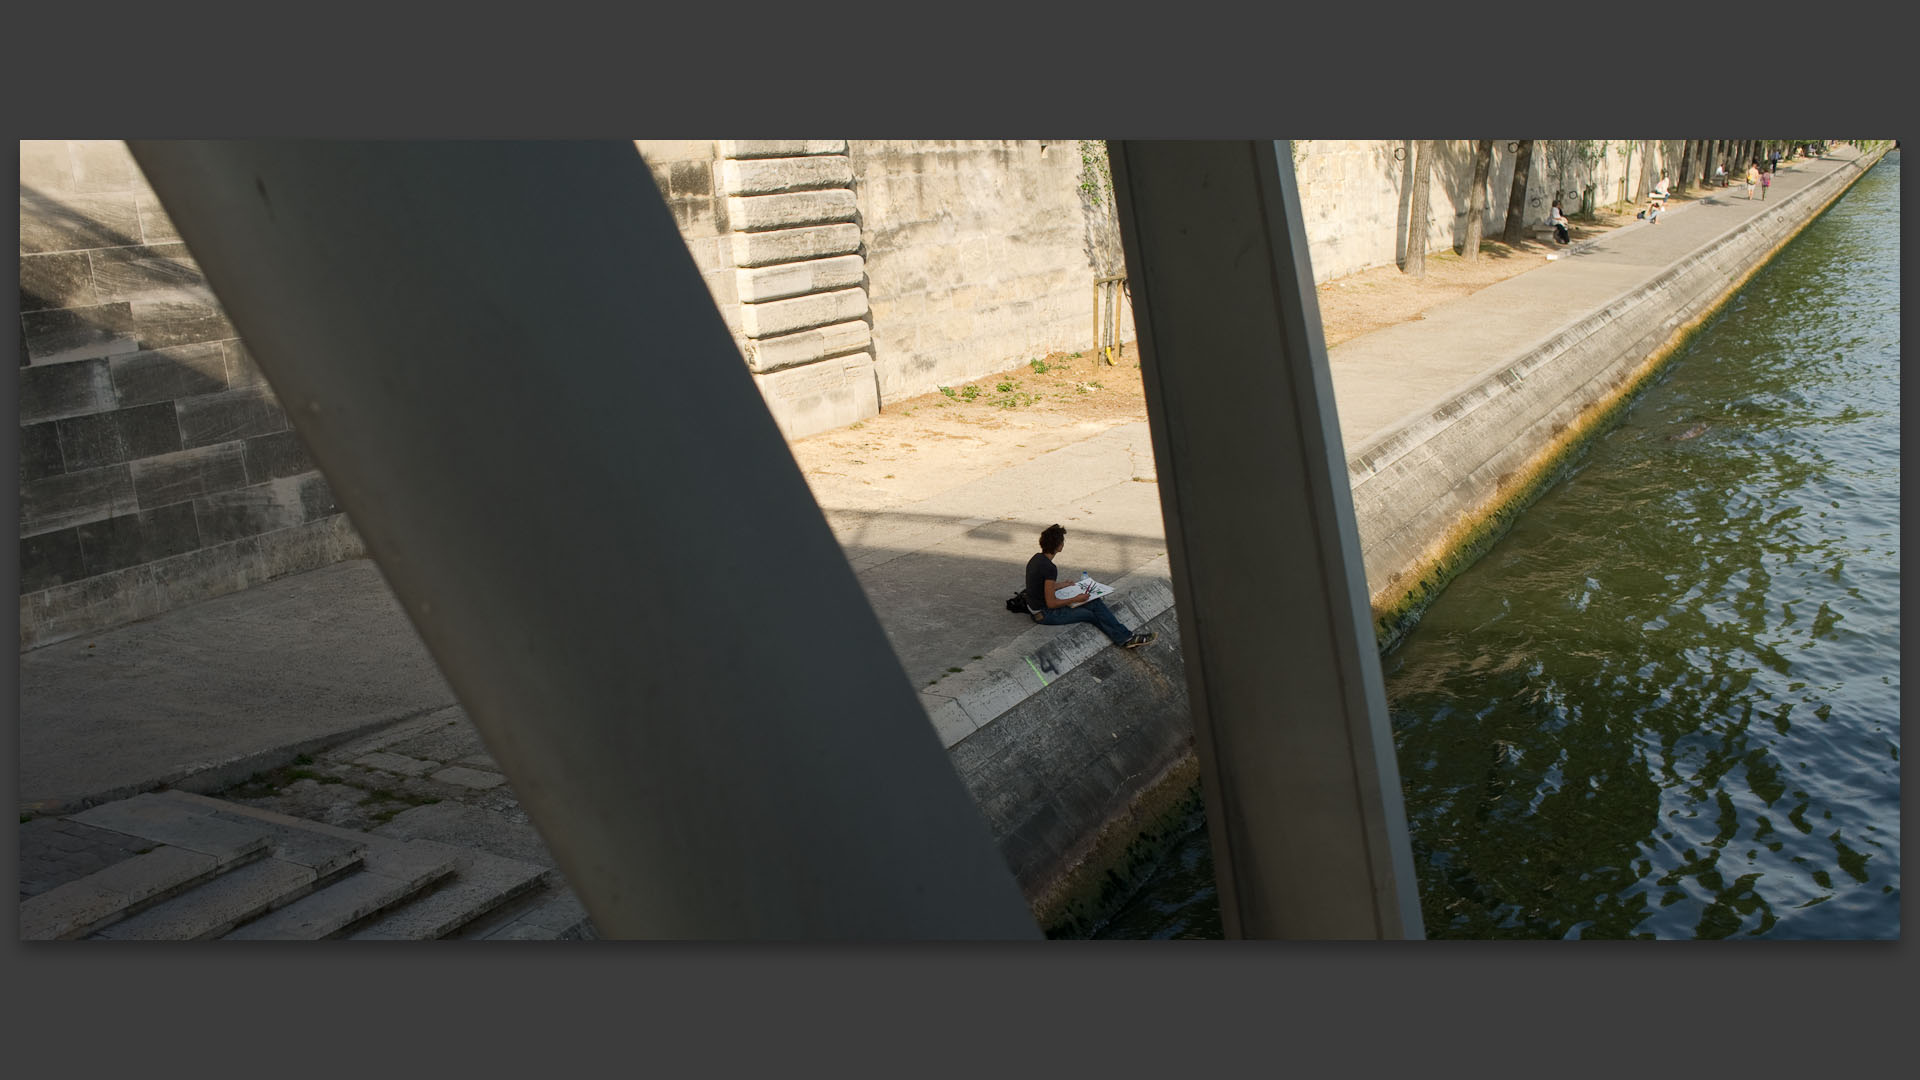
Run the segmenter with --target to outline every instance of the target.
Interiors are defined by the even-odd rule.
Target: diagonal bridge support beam
[[[135,142],[134,154],[311,453],[567,877],[605,936],[685,939],[1038,938],[1038,930],[979,813],[951,765],[723,325],[641,157],[630,143],[265,143]]]
[[[1131,288],[1216,876],[1228,936],[1258,938],[1420,938],[1423,933],[1381,672],[1368,613],[1363,566],[1290,152],[1285,142],[1113,142],[1110,157]]]

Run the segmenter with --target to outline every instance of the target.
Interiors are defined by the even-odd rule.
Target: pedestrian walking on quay
[[[1772,170],[1763,170],[1760,175],[1761,197],[1764,202],[1770,184]]]
[[[1759,177],[1759,173],[1757,161],[1751,161],[1746,174],[1746,198],[1750,200],[1754,199],[1754,193]]]

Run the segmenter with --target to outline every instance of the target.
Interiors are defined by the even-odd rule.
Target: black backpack
[[[1032,612],[1029,605],[1027,591],[1023,589],[1008,599],[1006,605],[1008,611],[1017,614],[1028,615]]]

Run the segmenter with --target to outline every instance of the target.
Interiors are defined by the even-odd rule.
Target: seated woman
[[[1570,243],[1569,220],[1564,216],[1560,199],[1555,199],[1552,204],[1550,220],[1557,243],[1564,245]]]
[[[1052,558],[1062,550],[1066,533],[1062,525],[1054,524],[1040,534],[1040,551],[1030,559],[1026,569],[1027,596],[1035,621],[1053,625],[1093,621],[1117,647],[1136,648],[1149,644],[1158,637],[1153,633],[1133,633],[1112,613],[1103,600],[1086,598],[1060,599],[1058,591],[1075,587],[1075,582],[1060,582],[1058,569]]]

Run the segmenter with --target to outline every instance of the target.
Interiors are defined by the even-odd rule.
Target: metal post
[[[1113,142],[1109,148],[1134,309],[1217,879],[1229,935],[1258,938],[1390,938],[1423,936],[1382,678],[1367,605],[1363,566],[1288,144],[1268,142]]]
[[[135,155],[313,456],[600,930],[613,937],[740,939],[1039,937],[1029,909],[927,719],[728,334],[641,157],[631,143],[271,143],[134,143]]]

